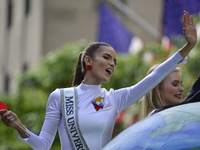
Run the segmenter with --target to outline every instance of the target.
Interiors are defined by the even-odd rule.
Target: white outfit
[[[134,103],[138,101],[141,97],[147,93],[163,80],[164,77],[170,73],[177,67],[179,62],[183,59],[179,52],[177,52],[171,57],[163,63],[158,67],[151,74],[135,85],[117,90],[110,89],[110,92],[100,86],[102,85],[86,85],[82,83],[76,88],[78,97],[78,113],[79,123],[80,129],[85,140],[90,150],[99,150],[103,148],[111,139],[113,129],[117,115],[123,110]],[[36,135],[28,130],[26,131],[31,134],[30,138],[23,139],[18,137],[23,140],[28,144],[35,150],[46,150],[50,149],[57,131],[58,129],[60,138],[62,150],[72,150],[67,134],[64,124],[64,119],[61,112],[62,105],[60,97],[60,91],[61,90],[57,89],[51,93],[48,100],[46,111],[46,115],[44,123],[41,131],[39,136]],[[101,99],[100,103],[104,105],[103,108],[99,108],[97,111],[94,106],[91,102],[100,97]]]
[[[155,109],[151,111],[148,115],[148,117],[152,115],[157,109]]]

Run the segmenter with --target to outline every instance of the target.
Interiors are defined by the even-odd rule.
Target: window
[[[8,15],[7,22],[7,28],[9,29],[10,28],[12,24],[13,12],[13,0],[7,0],[7,17]]]

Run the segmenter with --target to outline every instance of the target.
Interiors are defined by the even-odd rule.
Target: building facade
[[[62,46],[67,43],[81,41],[79,40],[95,41],[98,28],[98,5],[102,0],[35,0],[0,0],[0,94],[12,93],[17,91],[17,86],[15,80],[18,75],[22,72],[32,68],[39,62],[41,58],[49,52],[54,50]],[[153,0],[149,1],[143,0],[118,0],[129,8],[134,12],[129,12],[130,14],[135,13],[139,16],[139,19],[145,21],[156,30],[159,29],[162,6],[162,0]],[[141,38],[145,44],[157,40],[155,36],[143,28],[137,19],[132,18],[114,5],[112,1],[108,0],[103,0],[110,5],[116,13],[130,29],[135,34]]]

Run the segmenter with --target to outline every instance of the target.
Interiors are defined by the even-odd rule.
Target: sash
[[[68,88],[61,89],[61,97],[63,109],[62,107],[62,113],[64,117],[65,123],[65,127],[70,141],[71,145],[74,150],[89,150],[89,149],[83,137],[79,128],[78,120],[78,116],[77,101],[75,95],[76,95],[74,87]]]

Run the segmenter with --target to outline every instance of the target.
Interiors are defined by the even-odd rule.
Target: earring
[[[92,66],[91,65],[87,65],[86,68],[86,70],[92,70]]]

